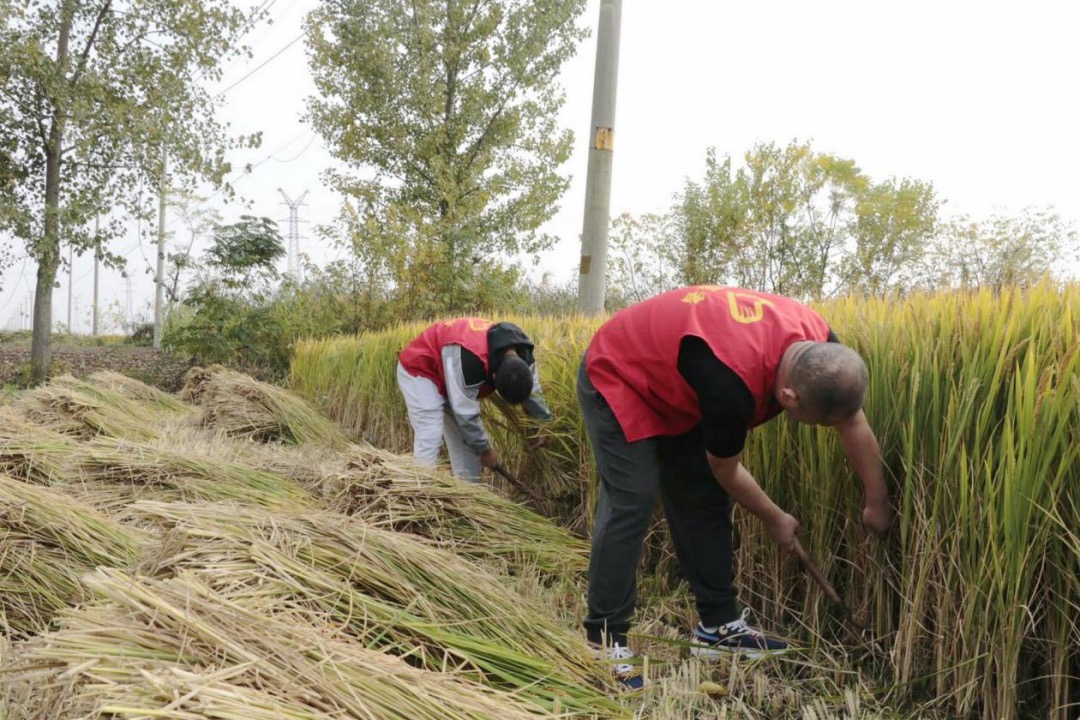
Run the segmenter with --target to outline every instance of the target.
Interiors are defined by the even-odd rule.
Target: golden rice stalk
[[[44,707],[52,717],[183,718],[280,718],[291,720],[384,718],[398,720],[520,720],[556,716],[528,703],[524,697],[480,685],[459,674],[416,669],[400,659],[365,648],[324,623],[293,614],[273,618],[230,601],[191,574],[166,581],[154,581],[103,569],[87,577],[86,584],[100,597],[97,603],[65,614],[60,629],[21,646],[4,667],[2,685],[13,720],[37,718]]]
[[[89,375],[89,380],[94,386],[117,393],[122,396],[151,406],[159,410],[181,414],[190,412],[189,406],[173,395],[138,380],[110,370],[99,370]]]
[[[40,484],[49,484],[60,481],[71,474],[70,464],[66,461],[77,452],[78,444],[73,439],[35,424],[11,407],[0,407],[0,473]]]
[[[52,489],[32,485],[0,474],[0,610],[9,631],[21,634],[42,630],[56,611],[82,599],[83,593],[78,577],[87,570],[100,566],[125,568],[135,565],[151,542],[148,535],[110,519],[87,505]]]
[[[151,444],[131,442],[92,441],[80,447],[80,454],[72,460],[79,477],[78,483],[93,488],[115,487],[119,489],[130,489],[132,501],[150,493],[152,499],[194,502],[233,501],[243,504],[294,509],[313,508],[318,504],[314,497],[289,478],[224,460],[218,456],[204,453],[199,446],[165,448]]]
[[[23,393],[13,406],[32,422],[60,433],[82,439],[88,439],[100,436],[147,440],[159,435],[155,427],[157,416],[148,406],[118,393],[69,376],[53,379],[49,384]]]
[[[299,607],[331,618],[366,645],[412,656],[412,661],[431,670],[453,665],[496,686],[511,688],[541,705],[587,708],[600,701],[590,688],[610,686],[610,670],[597,662],[581,637],[557,626],[544,606],[507,591],[505,580],[449,553],[399,533],[383,531],[335,513],[272,513],[224,505],[170,505],[140,502],[133,509],[169,531],[173,550],[156,561],[155,575],[198,570],[214,590],[245,606],[270,607],[267,597],[274,597],[278,605]]]
[[[265,442],[280,442],[290,444],[311,443],[334,449],[344,449],[351,443],[339,427],[293,393],[270,384],[257,381],[246,375],[221,368],[207,374],[188,374],[192,380],[191,387],[184,391],[185,397],[197,398],[202,410],[201,424],[220,429],[231,436]]]

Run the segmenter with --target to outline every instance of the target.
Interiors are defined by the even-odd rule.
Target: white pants
[[[481,477],[481,464],[478,456],[465,445],[463,437],[454,417],[447,398],[440,394],[434,382],[427,378],[412,376],[398,362],[397,369],[397,381],[405,400],[409,421],[414,433],[413,456],[417,464],[436,465],[443,439],[445,439],[453,474],[471,482],[479,482]]]

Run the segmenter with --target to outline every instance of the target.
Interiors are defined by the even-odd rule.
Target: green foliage
[[[331,173],[332,184],[355,201],[342,218],[344,242],[356,250],[366,273],[385,277],[399,297],[412,303],[412,316],[470,312],[487,302],[476,295],[500,296],[517,276],[503,267],[500,257],[549,248],[553,240],[538,230],[553,215],[568,182],[555,171],[569,156],[573,134],[557,127],[555,119],[565,97],[555,78],[586,32],[574,25],[585,4],[583,0],[506,0],[494,3],[463,3],[456,0],[423,0],[406,5],[390,0],[336,0],[323,4],[308,17],[312,70],[319,93],[309,104],[310,118],[336,157],[356,173]]]
[[[745,166],[735,169],[730,158],[718,159],[714,150],[707,151],[705,177],[700,181],[688,180],[668,214],[620,218],[613,223],[613,285],[636,300],[679,285],[727,283],[807,299],[850,291],[882,294],[911,286],[936,223],[938,203],[931,185],[910,179],[873,183],[851,160],[813,151],[809,143],[792,142],[784,148],[771,143],[757,145],[745,154]]]
[[[213,242],[206,254],[206,265],[224,272],[224,281],[233,289],[246,288],[263,276],[269,279],[276,276],[275,262],[287,254],[275,222],[268,218],[243,215],[239,221],[230,225],[218,226],[214,232]]]
[[[188,354],[203,364],[218,363],[246,369],[258,375],[280,376],[288,366],[289,343],[283,339],[283,330],[274,311],[274,290],[271,284],[277,277],[275,264],[286,252],[274,221],[243,215],[238,222],[216,228],[213,243],[204,257],[206,274],[190,291],[184,302],[190,313],[170,321],[162,343],[174,351]]]
[[[249,18],[228,0],[145,0],[133,11],[103,0],[32,0],[16,4],[5,3],[5,21],[0,30],[0,73],[5,91],[0,95],[0,172],[0,223],[22,241],[38,265],[32,358],[36,382],[43,380],[47,371],[52,320],[51,292],[60,260],[61,240],[81,253],[96,246],[89,220],[107,207],[141,217],[147,214],[141,187],[159,187],[163,153],[168,155],[174,183],[190,183],[200,178],[219,184],[229,168],[222,151],[233,142],[214,118],[214,102],[205,89],[206,81],[220,78],[220,60],[244,51],[235,41]],[[114,213],[99,235],[106,241],[122,232],[123,213]],[[122,265],[122,258],[102,249],[105,264]]]
[[[854,209],[855,217],[850,229],[855,241],[855,249],[843,258],[840,271],[845,291],[880,296],[907,291],[926,283],[928,250],[937,230],[937,211],[940,206],[931,185],[906,178],[899,181],[893,179],[870,187],[857,198]]]
[[[935,274],[932,278],[937,285],[968,288],[988,288],[998,291],[1007,286],[1031,286],[1060,266],[1065,261],[1079,259],[1076,229],[1054,211],[1029,209],[1015,216],[996,215],[978,222],[964,215],[948,223],[934,245],[933,255]]]
[[[636,303],[680,284],[684,277],[701,275],[701,264],[707,263],[716,256],[699,249],[696,254],[690,251],[690,240],[684,245],[678,239],[673,214],[659,215],[649,213],[637,219],[625,212],[612,221],[609,237],[610,248],[608,272],[610,280],[605,301],[609,308]]]

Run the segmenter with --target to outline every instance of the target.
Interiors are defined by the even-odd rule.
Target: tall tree
[[[1069,274],[1065,266],[1080,260],[1077,229],[1053,210],[1029,208],[1016,215],[996,215],[977,221],[962,215],[947,223],[935,242],[932,258],[935,285],[971,288],[988,288],[997,292],[1007,286],[1031,285],[1045,276],[1064,278]]]
[[[938,228],[938,212],[940,205],[932,184],[906,178],[901,180],[893,179],[873,185],[857,198],[850,230],[855,245],[841,262],[842,287],[846,290],[872,295],[884,295],[901,293],[927,283],[928,259]]]
[[[16,4],[5,2],[4,25],[0,32],[0,77],[5,79],[0,95],[0,136],[12,144],[13,171],[21,178],[2,217],[38,263],[31,358],[33,382],[41,382],[47,375],[51,357],[52,293],[64,243],[81,252],[93,247],[88,219],[111,203],[135,214],[146,212],[139,202],[141,183],[155,189],[161,181],[163,156],[168,155],[174,183],[191,184],[199,177],[220,184],[228,169],[223,150],[231,143],[213,115],[216,102],[202,87],[201,81],[219,79],[221,59],[244,50],[235,43],[250,17],[225,0],[23,0]],[[101,229],[105,237],[119,233],[118,220]],[[106,260],[119,264],[119,257],[105,253]]]
[[[431,301],[420,312],[466,310],[485,284],[485,274],[497,271],[500,256],[537,252],[554,242],[538,230],[554,213],[568,182],[556,169],[568,159],[573,134],[557,127],[556,115],[565,99],[556,75],[587,32],[574,24],[586,0],[417,0],[407,4],[392,0],[327,0],[308,17],[312,69],[319,94],[309,101],[310,118],[333,152],[354,173],[330,175],[334,185],[354,198],[363,223],[391,226],[410,243],[410,256],[419,259],[400,282],[417,282]]]
[[[673,224],[674,212],[662,215],[649,214],[636,218],[625,212],[612,221],[610,234],[609,277],[606,305],[616,308],[638,302],[683,284],[706,284],[715,281],[710,279],[690,279],[690,271],[685,261],[689,245],[678,242]],[[689,268],[698,268],[701,264],[695,263]]]
[[[819,298],[834,292],[856,290],[884,291],[903,282],[935,225],[938,205],[931,185],[906,179],[874,185],[853,161],[814,151],[809,144],[795,141],[784,147],[771,143],[757,145],[744,155],[745,165],[735,170],[729,157],[718,161],[714,149],[707,152],[705,177],[699,181],[688,180],[671,210],[676,231],[669,253],[675,260],[680,284],[725,282],[806,299]]]

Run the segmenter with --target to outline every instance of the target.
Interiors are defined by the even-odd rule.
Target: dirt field
[[[147,347],[113,345],[101,347],[76,347],[54,346],[52,376],[70,374],[83,378],[96,371],[105,369],[119,372],[170,392],[175,392],[182,386],[184,373],[193,365],[190,361]],[[30,347],[20,344],[0,344],[0,384],[21,384],[29,371]]]

